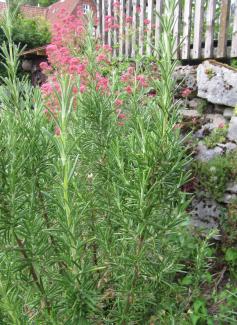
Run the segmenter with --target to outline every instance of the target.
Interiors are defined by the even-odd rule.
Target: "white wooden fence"
[[[174,34],[177,47],[176,58],[184,60],[210,58],[230,58],[237,57],[237,0],[180,0],[176,8],[174,16]],[[161,26],[159,16],[163,14],[164,3],[169,0],[97,0],[97,35],[101,38],[103,43],[112,46],[114,57],[119,56],[134,57],[136,52],[142,55],[153,55],[153,45],[157,46],[161,31]],[[182,39],[181,47],[178,45]]]

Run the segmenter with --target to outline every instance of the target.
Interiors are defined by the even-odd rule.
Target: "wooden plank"
[[[119,55],[122,56],[123,56],[124,52],[124,21],[124,14],[125,4],[125,0],[121,0],[120,3],[120,18],[119,22],[120,26],[119,31]]]
[[[237,1],[235,1],[234,17],[233,24],[232,42],[231,53],[231,57],[237,57]]]
[[[98,0],[96,1],[97,17],[97,28],[96,35],[99,39],[101,37],[102,25],[102,19],[101,15],[102,9],[102,0]]]
[[[217,57],[219,58],[223,58],[226,56],[227,46],[227,36],[229,20],[230,12],[230,0],[222,0],[221,8],[220,25],[219,35],[218,40],[218,44]]]
[[[108,0],[108,16],[111,17],[112,17],[112,0]],[[109,28],[108,33],[108,45],[111,46],[112,46],[112,33],[111,28]],[[110,19],[111,21],[111,18]]]
[[[137,20],[137,10],[138,0],[133,0],[132,7],[132,20],[133,18],[132,27],[133,32],[132,37],[132,41],[131,56],[135,58],[137,46],[137,25],[138,27]]]
[[[175,49],[174,57],[175,59],[179,59],[180,57],[180,32],[181,32],[180,28],[181,22],[180,23],[181,15],[181,2],[182,1],[178,0],[177,3],[174,13],[174,51]]]
[[[139,54],[142,55],[143,55],[144,51],[144,22],[145,16],[146,0],[140,0],[140,13],[139,30]]]
[[[155,12],[156,12],[155,29],[155,47],[158,51],[160,37],[161,35],[161,26],[160,17],[158,17],[162,14],[163,8],[163,0],[156,0],[156,7]]]
[[[126,57],[129,57],[131,53],[131,38],[130,33],[131,35],[131,29],[132,23],[127,22],[126,24],[125,33],[126,34],[125,38],[125,53]],[[130,0],[126,0],[126,17],[131,17],[132,13],[132,1]]]
[[[193,59],[197,59],[201,58],[201,54],[202,34],[203,30],[204,12],[204,0],[196,0],[195,3],[195,8],[194,27],[194,31],[193,50]]]
[[[102,6],[101,10],[102,10],[101,14],[102,22],[102,29],[101,33],[102,43],[105,44],[105,1],[107,0],[102,0]]]
[[[182,59],[189,59],[190,57],[190,42],[191,24],[191,14],[192,4],[192,0],[185,0],[184,10],[183,21],[183,36],[182,55]]]
[[[150,22],[147,28],[148,29],[147,34],[147,54],[149,57],[152,53],[152,49],[151,42],[152,44],[152,39],[153,27],[152,29],[153,23],[153,12],[154,6],[153,0],[148,0],[148,5],[147,10],[148,8],[147,18]]]
[[[204,57],[207,58],[212,58],[213,54],[213,50],[214,32],[215,20],[216,0],[209,0],[206,16],[206,27],[205,42],[205,46]]]
[[[118,30],[119,29],[115,28],[113,30],[113,57],[116,58],[118,54]],[[119,14],[120,8],[119,11],[113,6],[113,11],[114,23],[115,26],[119,21],[118,12]]]

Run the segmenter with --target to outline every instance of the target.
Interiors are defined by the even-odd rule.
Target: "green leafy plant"
[[[212,131],[210,135],[206,136],[204,140],[205,145],[209,148],[213,148],[217,146],[217,144],[225,143],[228,131],[228,127],[227,126],[223,126],[223,127],[216,128]]]
[[[2,80],[0,122],[0,203],[1,260],[0,275],[0,314],[4,323],[23,324],[27,323],[50,324],[149,324],[153,318],[161,323],[165,312],[167,319],[172,319],[177,311],[170,311],[166,301],[176,301],[177,288],[176,273],[182,269],[181,261],[185,251],[181,240],[186,230],[185,226],[187,199],[181,188],[190,175],[185,170],[188,160],[179,133],[174,127],[179,117],[173,96],[175,84],[172,76],[175,66],[171,56],[174,43],[172,36],[174,0],[165,4],[167,15],[162,18],[163,30],[158,51],[162,54],[159,61],[161,78],[153,82],[159,96],[143,104],[144,90],[135,82],[130,97],[126,97],[127,119],[123,124],[115,113],[118,87],[124,88],[116,68],[109,73],[110,89],[103,92],[95,82],[95,73],[97,66],[95,55],[95,43],[91,24],[85,41],[86,47],[83,53],[87,59],[88,82],[83,92],[74,92],[82,86],[79,76],[76,80],[65,73],[58,73],[58,90],[54,90],[58,111],[49,111],[48,103],[37,88],[33,89],[26,79],[19,79],[16,73],[19,62],[19,47],[12,42],[12,22],[8,19],[4,29],[8,42],[2,45],[8,76]],[[136,60],[135,75],[139,75],[141,67],[140,61]]]

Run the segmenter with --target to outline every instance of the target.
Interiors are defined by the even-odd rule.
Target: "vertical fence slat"
[[[159,15],[163,14],[162,13],[163,5],[163,0],[156,0],[156,7],[155,12],[156,12],[155,29],[155,48],[158,49],[160,36],[161,36],[161,24]]]
[[[192,0],[185,0],[184,12],[183,23],[183,38],[182,55],[182,59],[189,59],[190,57],[190,42],[191,24],[191,14],[192,4]]]
[[[194,27],[194,31],[193,50],[193,59],[197,59],[201,58],[202,40],[203,23],[204,17],[204,1],[202,0],[196,0],[195,3],[195,8]]]
[[[102,9],[102,2],[101,0],[97,0],[96,2],[97,16],[97,30],[96,35],[99,39],[101,37],[102,23],[102,19],[101,15]]]
[[[209,0],[209,1],[206,14],[206,25],[205,44],[204,57],[206,58],[210,58],[213,56],[214,48],[214,43],[213,45],[214,38],[215,14],[216,4],[216,0]]]
[[[230,11],[230,0],[222,0],[221,9],[220,23],[219,30],[218,44],[217,55],[218,58],[223,58],[226,56],[227,50],[227,36],[229,19]]]
[[[108,0],[108,15],[110,18],[111,20],[112,14],[112,0]],[[109,28],[108,35],[108,45],[111,46],[112,46],[112,33],[111,28]]]
[[[181,9],[181,5],[180,0],[178,0],[177,5],[175,9],[174,16],[174,37],[175,41],[174,44],[175,50],[174,57],[175,59],[179,59],[180,57],[180,46],[179,48],[180,42],[180,27]]]
[[[105,1],[107,0],[102,0],[102,6],[101,10],[102,10],[101,16],[102,20],[102,32],[101,30],[102,43],[105,44]]]
[[[130,33],[131,33],[130,29],[131,23],[126,22],[126,28],[125,30],[126,34],[125,49],[125,53],[126,57],[128,57],[130,56],[131,48],[131,38]],[[132,5],[131,0],[126,0],[126,17],[131,17],[132,11]]]
[[[148,26],[147,39],[147,55],[151,55],[152,53],[152,49],[151,45],[152,41],[153,23],[153,0],[148,0],[148,13],[147,17],[150,22]]]
[[[235,4],[234,15],[233,27],[232,40],[231,53],[231,57],[237,57],[237,0]]]
[[[118,41],[118,30],[117,28],[113,28],[113,57],[116,58],[118,53],[118,47],[117,49]],[[118,21],[118,17],[117,13],[118,9],[114,8],[116,7],[114,5],[112,10],[113,14],[113,20],[114,18],[113,24],[116,25],[117,25]]]
[[[124,12],[125,4],[125,0],[121,0],[120,3],[120,20],[119,37],[119,55],[122,56],[123,56],[124,52]]]
[[[145,16],[146,0],[140,0],[140,13],[139,30],[139,54],[142,55],[143,55],[144,49],[144,22]]]
[[[132,37],[132,43],[131,56],[134,57],[135,57],[136,53],[137,43],[137,8],[138,2],[137,0],[133,0],[132,6],[133,10],[132,17],[132,28],[133,32]]]

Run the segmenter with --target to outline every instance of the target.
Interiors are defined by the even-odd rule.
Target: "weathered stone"
[[[199,98],[194,98],[190,100],[187,103],[188,107],[192,109],[200,109],[200,111],[207,106],[207,102],[203,99]]]
[[[224,117],[228,120],[230,120],[234,114],[234,109],[230,108],[225,108],[223,114]]]
[[[213,159],[215,157],[222,155],[224,152],[223,148],[221,148],[218,146],[212,149],[208,149],[203,143],[199,143],[197,147],[197,154],[196,159],[204,162]]]
[[[174,72],[173,76],[177,83],[181,83],[180,87],[178,87],[178,93],[180,93],[182,89],[187,88],[191,89],[194,92],[198,91],[197,90],[197,70],[196,72],[197,67],[195,66],[177,66]]]
[[[227,186],[227,187],[226,191],[232,194],[237,194],[237,183],[229,183]]]
[[[219,221],[221,214],[221,209],[218,203],[211,199],[204,198],[202,199],[194,199],[192,203],[191,210],[191,219],[190,221],[192,226],[206,230],[214,229],[218,229],[219,227]]]
[[[226,204],[230,204],[231,203],[235,200],[236,200],[236,196],[237,198],[236,194],[233,194],[225,193],[223,197],[220,201],[221,202]]]
[[[198,96],[202,98],[206,99],[210,102],[216,104],[229,106],[234,107],[237,103],[237,70],[227,65],[218,62],[213,60],[207,60],[198,66],[197,71],[197,78]]]
[[[231,119],[228,132],[228,139],[231,141],[235,141],[237,144],[237,116],[233,116]]]
[[[223,114],[223,113],[227,106],[223,105],[215,104],[216,105],[212,104],[214,105],[214,109],[215,113],[222,114]]]
[[[208,120],[210,122],[209,127],[210,130],[212,130],[216,128],[220,128],[218,127],[222,126],[226,124],[226,121],[224,117],[222,116],[224,115],[218,114],[207,114],[206,116],[206,120]]]
[[[226,153],[228,153],[237,149],[237,145],[236,144],[231,142],[228,142],[224,144],[218,144],[219,147],[223,148]]]
[[[190,110],[186,109],[182,109],[181,108],[180,113],[183,117],[183,118],[187,119],[191,119],[201,117],[201,115],[198,111],[194,109]]]

